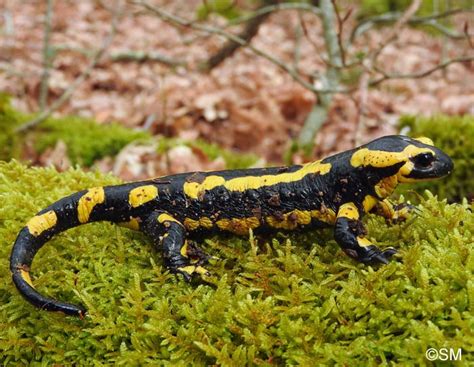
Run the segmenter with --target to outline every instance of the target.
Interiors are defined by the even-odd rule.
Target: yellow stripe
[[[118,224],[119,226],[127,228],[138,231],[140,228],[140,223],[138,219],[136,218],[132,218],[127,222],[119,222]]]
[[[52,210],[51,210],[43,214],[35,216],[28,221],[27,226],[30,234],[36,237],[40,235],[45,231],[52,228],[56,225],[57,221],[57,217],[56,213]]]
[[[183,245],[180,250],[180,252],[182,256],[187,258],[188,257],[187,253],[188,247],[188,242],[186,239]]]
[[[159,215],[157,219],[159,223],[163,223],[168,221],[169,222],[175,222],[181,225],[181,223],[170,215],[166,213],[163,213]]]
[[[311,213],[311,217],[318,220],[328,224],[334,224],[336,219],[336,215],[334,211],[334,210],[327,208],[322,208],[319,210],[311,210],[310,215]]]
[[[344,217],[350,219],[355,220],[359,219],[359,213],[357,208],[354,203],[350,202],[342,205],[339,209],[337,217]]]
[[[20,274],[24,281],[29,284],[33,289],[34,287],[32,281],[30,277],[29,272],[26,271],[22,269],[20,270]]]
[[[260,226],[260,220],[256,217],[250,217],[248,218],[240,218],[222,219],[216,222],[217,226],[221,229],[227,231],[241,235],[245,235],[249,233],[249,229],[254,229]]]
[[[435,152],[428,148],[422,148],[412,145],[408,145],[402,152],[391,152],[376,150],[370,150],[366,148],[359,149],[352,155],[350,163],[353,167],[366,166],[379,167],[379,168],[392,166],[398,163],[408,161],[408,159],[421,153],[431,153],[435,156]],[[402,173],[407,174],[411,171],[411,169],[407,172]]]
[[[417,137],[419,138],[414,138],[414,140],[418,141],[424,144],[434,146],[434,144],[432,140],[430,138],[426,137]]]
[[[271,226],[275,228],[286,229],[290,230],[295,228],[299,225],[305,225],[311,223],[311,212],[298,210],[297,209],[284,214],[281,219],[274,216],[270,216],[266,218],[267,223]]]
[[[371,241],[364,237],[359,237],[358,235],[357,239],[357,243],[358,241],[359,246],[364,247],[370,246],[374,244]]]
[[[146,185],[144,186],[140,186],[131,190],[129,194],[129,202],[131,206],[135,208],[144,204],[154,199],[158,196],[158,190],[156,186],[152,185]]]
[[[208,229],[212,228],[214,224],[210,218],[208,217],[203,217],[196,220],[189,218],[185,218],[183,222],[184,225],[188,230],[193,231],[201,227]]]
[[[78,213],[78,219],[80,223],[87,223],[89,219],[91,213],[93,209],[97,204],[102,204],[105,200],[105,195],[103,187],[90,188],[79,200],[77,209]]]
[[[366,195],[364,198],[363,203],[364,212],[367,213],[369,213],[377,203],[379,201],[374,196],[370,195]]]
[[[321,163],[318,161],[316,162],[308,163],[298,170],[291,173],[284,173],[272,175],[252,176],[239,177],[227,180],[223,177],[214,175],[206,177],[202,183],[194,182],[187,182],[183,185],[183,189],[186,195],[191,198],[196,199],[206,191],[222,185],[229,191],[236,191],[243,192],[250,189],[256,189],[281,183],[287,183],[299,181],[307,175],[313,173],[313,174],[318,173],[323,175],[329,172],[331,168],[331,163]]]

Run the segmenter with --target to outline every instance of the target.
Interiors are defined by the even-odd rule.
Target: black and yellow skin
[[[183,275],[185,279],[208,273],[203,266],[210,257],[187,240],[194,235],[215,231],[226,231],[241,235],[261,231],[333,226],[336,241],[349,256],[366,264],[386,263],[395,252],[393,248],[380,250],[368,240],[361,219],[364,213],[376,210],[388,218],[396,220],[405,217],[407,208],[393,208],[386,199],[399,183],[438,178],[449,174],[453,168],[452,160],[427,138],[413,139],[402,136],[388,136],[380,138],[360,147],[311,163],[286,167],[187,173],[120,185],[94,188],[75,193],[51,205],[34,216],[19,233],[11,254],[10,267],[15,285],[23,296],[33,305],[49,311],[61,311],[67,314],[81,316],[85,314],[84,308],[44,297],[34,289],[29,274],[34,255],[52,236],[75,226],[97,221],[109,221],[142,231],[152,239],[154,244],[162,248],[164,263],[170,271]]]

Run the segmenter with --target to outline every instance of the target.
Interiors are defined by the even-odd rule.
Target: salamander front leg
[[[153,239],[155,245],[162,245],[164,264],[171,272],[182,275],[186,281],[190,281],[193,275],[209,275],[209,273],[202,265],[208,258],[203,251],[199,250],[199,255],[197,255],[197,250],[193,247],[189,246],[186,237],[186,231],[183,225],[177,220],[167,213],[162,211],[156,211],[149,216],[142,227],[143,232]],[[194,261],[195,257],[198,261]]]
[[[338,212],[335,227],[335,239],[344,251],[350,256],[359,261],[367,264],[388,263],[391,256],[396,253],[395,249],[390,247],[382,251],[368,240],[365,236],[367,232],[360,219],[360,212],[354,203],[346,203],[341,206]]]

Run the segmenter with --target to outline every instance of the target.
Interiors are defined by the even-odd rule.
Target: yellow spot
[[[189,266],[179,267],[178,270],[182,271],[190,275],[197,273],[201,275],[209,275],[209,271],[203,267],[202,266],[198,266],[190,265]]]
[[[91,213],[93,209],[97,204],[102,204],[105,200],[105,195],[103,187],[95,187],[97,188],[92,188],[87,191],[79,200],[78,205],[78,218],[80,223],[87,223],[89,219]]]
[[[424,144],[434,146],[434,144],[432,140],[430,138],[426,137],[417,137],[419,138],[414,138],[414,140],[418,141]]]
[[[256,217],[250,217],[248,218],[239,218],[223,219],[219,220],[216,224],[220,229],[235,233],[241,235],[245,235],[249,233],[249,229],[254,229],[260,226],[260,220]]]
[[[183,245],[180,250],[180,252],[182,256],[187,258],[188,242],[186,239]]]
[[[131,190],[129,194],[129,202],[131,206],[135,208],[144,204],[154,199],[158,196],[158,190],[156,186],[152,185],[146,185],[144,186],[140,186]]]
[[[364,237],[359,237],[358,235],[357,239],[358,245],[364,247],[373,245],[373,243],[366,238]]]
[[[184,225],[188,230],[193,231],[201,227],[206,228],[204,229],[209,229],[213,227],[213,223],[211,219],[207,217],[203,217],[196,220],[189,218],[185,218],[184,222]]]
[[[379,198],[385,198],[391,195],[395,189],[398,183],[398,180],[397,175],[395,175],[384,178],[375,185],[374,189]]]
[[[307,175],[312,173],[315,174],[317,173],[323,175],[329,172],[331,168],[331,164],[318,161],[303,165],[299,170],[291,173],[284,173],[272,175],[252,176],[239,177],[228,180],[220,176],[213,175],[206,177],[202,183],[194,182],[186,182],[183,187],[185,194],[189,197],[196,199],[200,197],[207,190],[211,190],[218,186],[224,186],[227,190],[243,192],[250,189],[256,189],[281,183],[288,183],[298,181],[305,177]]]
[[[422,148],[412,145],[408,145],[402,152],[391,152],[376,150],[371,150],[364,148],[358,150],[351,156],[351,165],[355,167],[364,166],[369,166],[381,168],[392,166],[401,162],[408,162],[410,158],[421,153],[431,153],[435,156],[435,152],[428,148]]]
[[[283,214],[281,218],[278,218],[274,216],[270,216],[266,218],[267,223],[271,226],[275,228],[285,229],[290,230],[295,228],[299,225],[305,225],[311,223],[311,212],[298,210],[297,209],[284,214]]]
[[[203,217],[199,219],[200,226],[205,227],[203,228],[209,229],[213,227],[213,223],[211,219],[207,217]]]
[[[127,222],[122,222],[118,223],[118,225],[123,227],[138,231],[140,228],[140,223],[138,219],[139,218],[132,218]]]
[[[185,218],[183,222],[184,226],[190,231],[193,231],[199,228],[200,224],[198,220],[196,220],[189,218]]]
[[[170,215],[166,213],[163,213],[159,215],[157,219],[159,223],[169,222],[173,222],[177,223],[181,225],[181,223]]]
[[[334,224],[336,219],[336,215],[334,211],[334,210],[327,208],[319,210],[313,210],[309,213],[311,213],[311,217],[318,220],[328,224]]]
[[[43,214],[35,216],[28,221],[27,226],[30,234],[36,237],[40,235],[45,231],[52,228],[56,225],[57,221],[57,217],[56,213],[52,210],[51,210]]]
[[[355,220],[359,219],[359,213],[357,208],[354,203],[350,202],[342,205],[339,209],[337,217],[344,217],[350,219]]]
[[[363,201],[363,205],[364,211],[365,213],[369,213],[376,204],[377,204],[378,200],[374,196],[370,195],[366,195]]]
[[[29,284],[33,289],[34,287],[32,281],[30,277],[29,272],[26,271],[22,269],[20,270],[20,274],[24,281]]]

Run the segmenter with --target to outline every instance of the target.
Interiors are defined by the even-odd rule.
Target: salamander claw
[[[391,247],[388,248],[382,251],[374,245],[363,248],[367,252],[359,255],[358,260],[364,263],[373,265],[378,264],[388,264],[392,256],[397,253],[397,250]]]

